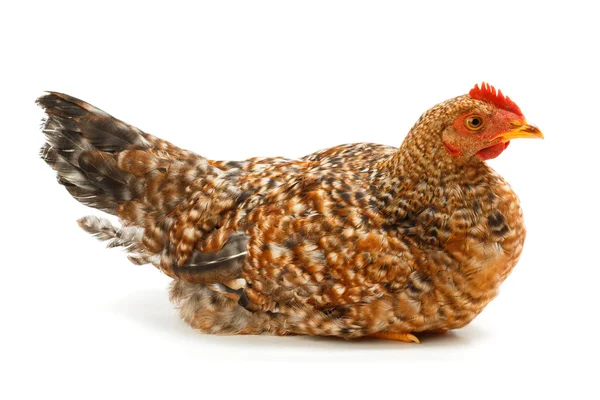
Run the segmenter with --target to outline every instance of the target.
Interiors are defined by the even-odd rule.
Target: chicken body
[[[82,218],[79,225],[114,246],[124,246],[135,264],[151,263],[174,279],[170,295],[185,322],[204,332],[218,334],[309,334],[352,338],[383,333],[405,333],[457,329],[469,323],[497,293],[497,289],[518,261],[526,236],[519,201],[507,183],[478,157],[456,157],[441,139],[458,114],[474,107],[492,114],[495,106],[464,95],[440,104],[422,115],[400,148],[364,143],[344,145],[312,154],[302,159],[260,158],[238,162],[212,161],[142,132],[81,101],[65,95],[53,93],[38,100],[49,115],[44,129],[48,142],[41,154],[56,171],[60,181],[78,201],[119,216],[122,228],[95,217]]]

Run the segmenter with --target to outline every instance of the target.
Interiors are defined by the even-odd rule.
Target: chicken
[[[335,336],[349,339],[366,336],[418,342],[416,333],[457,329],[471,322],[497,294],[498,288],[518,262],[526,234],[518,199],[507,183],[484,162],[500,155],[514,138],[543,138],[539,129],[527,123],[517,104],[485,82],[465,94],[434,106],[418,119],[399,149],[371,143],[348,144],[320,151],[298,160],[282,158],[254,158],[243,161],[212,161],[137,129],[78,99],[59,93],[49,93],[37,100],[48,115],[42,130],[47,138],[40,155],[56,172],[59,183],[79,202],[119,217],[121,227],[93,215],[79,220],[80,227],[114,247],[123,247],[135,264],[152,264],[171,278],[170,296],[184,321],[201,332],[215,334],[293,334]]]

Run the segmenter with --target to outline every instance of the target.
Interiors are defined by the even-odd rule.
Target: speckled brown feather
[[[256,158],[240,162],[211,161],[140,131],[79,100],[53,92],[37,100],[49,114],[44,129],[48,141],[41,153],[70,193],[81,202],[119,216],[122,228],[91,216],[81,220],[80,225],[89,232],[130,252],[133,263],[152,263],[175,280],[170,295],[186,322],[207,333],[286,334],[330,335],[351,338],[382,332],[414,332],[455,329],[468,324],[491,300],[520,257],[525,234],[519,202],[509,185],[477,157],[455,158],[444,149],[440,135],[460,113],[475,107],[492,113],[493,105],[461,95],[427,111],[411,130],[400,149],[368,143],[343,145],[315,153],[302,159]]]

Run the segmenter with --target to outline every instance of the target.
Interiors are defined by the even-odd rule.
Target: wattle
[[[484,149],[476,153],[478,157],[482,159],[483,160],[487,160],[495,158],[499,156],[508,146],[510,142],[508,141],[506,142],[497,144]]]

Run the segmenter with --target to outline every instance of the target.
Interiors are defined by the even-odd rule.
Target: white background
[[[508,398],[557,396],[572,398],[598,398],[599,237],[598,154],[600,143],[600,78],[598,12],[584,2],[429,2],[323,1],[225,1],[129,5],[121,2],[3,2],[0,11],[1,204],[2,220],[0,397],[4,399],[37,398],[305,398]],[[38,127],[42,114],[33,101],[47,89],[77,96],[142,129],[213,159],[240,159],[256,155],[298,157],[321,148],[359,140],[398,145],[419,115],[435,103],[464,93],[483,79],[502,89],[546,135],[546,141],[517,141],[491,165],[507,178],[521,198],[529,231],[523,257],[495,300],[470,326],[442,337],[425,337],[421,345],[365,340],[352,342],[306,337],[216,337],[197,334],[181,322],[167,299],[168,278],[148,266],[132,266],[118,249],[110,251],[78,229],[74,221],[85,214],[100,214],[77,203],[55,181],[53,172],[36,156],[43,140]]]

